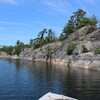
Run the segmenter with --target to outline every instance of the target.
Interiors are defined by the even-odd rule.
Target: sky
[[[91,17],[94,13],[96,15],[99,20],[100,18],[100,0],[0,0],[0,45],[15,45],[17,40],[21,40],[20,41],[25,43],[26,44],[28,43],[30,39],[35,38],[36,38],[38,33],[44,28],[50,29],[52,28],[56,35],[57,36],[59,36],[70,17],[73,13],[74,12],[81,8],[87,12],[87,16]]]

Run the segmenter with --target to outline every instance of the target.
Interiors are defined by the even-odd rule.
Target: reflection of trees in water
[[[26,75],[30,75],[27,77],[32,77],[29,79],[33,79],[32,81],[35,85],[35,86],[39,88],[40,92],[41,90],[43,95],[47,92],[51,91],[52,92],[60,93],[66,95],[74,97],[80,100],[89,100],[90,96],[91,98],[92,96],[93,100],[100,100],[98,99],[100,96],[100,72],[98,71],[94,71],[84,70],[76,68],[76,69],[65,67],[67,66],[54,65],[50,63],[40,62],[34,62],[26,60],[20,60],[8,59],[7,61],[15,66],[16,70],[16,74],[18,77],[18,72],[20,77],[19,69],[20,70],[25,70],[25,72],[29,74]],[[96,99],[93,97],[97,97]],[[18,80],[17,78],[16,80]]]
[[[14,65],[15,68],[18,69],[22,69],[28,66],[32,65],[32,62],[27,60],[23,60],[15,59],[6,59],[6,60],[9,64]]]
[[[12,64],[12,59],[8,58],[3,58],[1,59],[0,60],[1,60],[7,63]]]
[[[14,59],[7,59],[7,60],[12,66],[13,64],[16,69],[20,69],[21,65],[21,61],[17,59],[18,60]]]
[[[95,71],[97,72],[87,70],[75,69],[70,69],[69,71],[68,69],[66,80],[64,81],[63,79],[62,83],[63,87],[66,87],[66,89],[62,89],[64,93],[67,93],[64,95],[68,95],[73,97],[74,95],[74,97],[79,99],[80,100],[89,100],[90,97],[93,97],[93,100],[100,100],[97,98],[100,98],[100,94],[99,96],[100,92],[100,72]]]

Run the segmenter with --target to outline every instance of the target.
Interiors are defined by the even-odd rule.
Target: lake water
[[[76,69],[69,68],[65,66],[61,66],[55,65],[50,64],[41,62],[35,62],[24,60],[18,60],[4,59],[0,59],[0,100],[37,100],[42,96],[48,92],[52,92],[65,95],[76,98],[80,100],[100,100],[100,71],[92,71],[84,70],[76,68]]]

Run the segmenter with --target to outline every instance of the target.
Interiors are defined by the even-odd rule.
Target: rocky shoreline
[[[95,70],[100,70],[100,54],[94,54],[95,49],[100,48],[100,28],[97,29],[91,33],[87,33],[88,30],[92,28],[89,26],[85,26],[87,27],[84,27],[71,34],[65,41],[59,42],[48,44],[42,47],[42,51],[40,48],[38,49],[33,50],[32,48],[28,49],[25,49],[20,55],[21,58],[30,59],[33,61],[41,61],[50,62],[56,64],[64,65],[74,67],[86,69]],[[70,42],[73,42],[74,45],[75,43],[75,47],[73,51],[72,55],[68,55],[67,52],[68,44],[69,46]],[[49,54],[49,58],[48,56]]]
[[[95,50],[98,48],[100,48],[100,28],[98,28],[92,32],[90,33],[86,33],[92,28],[89,26],[85,26],[87,27],[84,27],[71,34],[65,41],[52,43],[45,45],[41,48],[40,48],[33,50],[33,48],[28,49],[28,48],[23,51],[19,56],[15,55],[10,57],[9,55],[8,57],[15,59],[25,59],[35,61],[39,61],[50,62],[56,64],[64,65],[72,67],[82,68],[83,69],[96,70],[100,70],[100,54],[95,54]],[[68,55],[67,53],[68,49],[68,45],[71,43],[75,44],[74,49],[71,55]],[[0,56],[4,57],[3,56],[7,57],[7,56],[5,53],[4,56],[1,52],[0,55]]]
[[[34,60],[30,57],[26,57],[12,56],[0,56],[0,58],[6,58],[17,59],[21,59],[35,61],[43,62],[47,62],[58,65],[62,65],[63,66],[64,65],[72,67],[84,69],[91,70],[99,70],[100,72],[100,55],[99,57],[98,55],[99,59],[97,60],[81,60],[71,61],[70,63],[64,60],[61,61],[61,59],[56,59],[56,62],[55,60],[49,61],[47,61],[43,59],[36,59]]]

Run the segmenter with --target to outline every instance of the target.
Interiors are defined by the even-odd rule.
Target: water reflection
[[[0,71],[1,74],[4,74],[5,70],[7,73],[9,73],[2,77],[0,75],[0,80],[3,80],[1,81],[0,82],[0,100],[8,98],[7,100],[12,100],[16,98],[16,100],[32,100],[30,99],[36,100],[46,93],[51,91],[52,92],[58,93],[74,97],[80,100],[100,100],[100,72],[98,71],[91,71],[87,70],[75,69],[69,68],[65,66],[54,65],[49,63],[41,62],[34,62],[26,60],[20,60],[2,59],[4,60],[0,60],[0,65],[4,64],[5,62],[5,68],[3,68],[3,71]],[[2,69],[2,66],[0,66],[0,69]],[[2,89],[1,87],[2,85]],[[6,94],[6,98],[5,96]],[[11,81],[8,81],[9,80]]]

